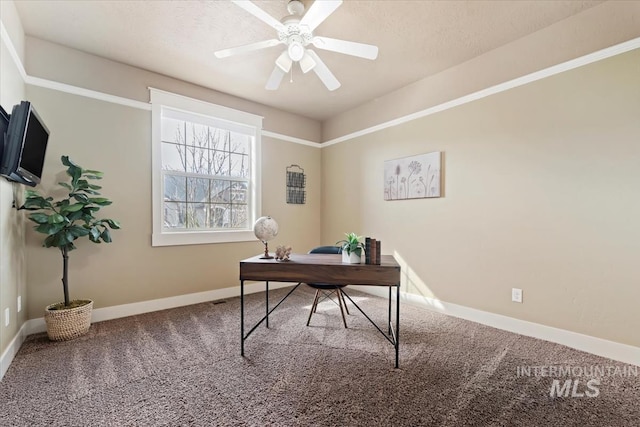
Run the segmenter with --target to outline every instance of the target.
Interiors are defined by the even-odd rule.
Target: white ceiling
[[[292,84],[286,76],[278,91],[266,91],[264,86],[283,47],[279,46],[225,59],[214,58],[213,51],[273,38],[275,30],[232,3],[222,0],[160,1],[156,0],[120,1],[93,0],[51,1],[17,0],[16,5],[26,34],[100,56],[319,120],[324,120],[421,79],[442,71],[597,5],[601,1],[422,1],[386,0],[365,1],[347,0],[313,32],[318,35],[378,45],[379,59],[371,61],[327,51],[316,51],[343,85],[337,90],[329,93],[314,73],[303,74],[298,67],[294,67]],[[255,1],[255,3],[278,20],[285,16],[288,0]],[[312,1],[303,1],[308,8]]]

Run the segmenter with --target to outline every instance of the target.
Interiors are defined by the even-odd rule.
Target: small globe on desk
[[[265,249],[264,254],[260,259],[272,259],[274,256],[269,255],[268,246],[267,242],[277,236],[279,228],[277,223],[272,217],[268,216],[264,216],[257,219],[255,223],[253,228],[255,236],[265,245]]]

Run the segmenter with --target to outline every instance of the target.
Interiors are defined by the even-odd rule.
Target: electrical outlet
[[[10,310],[11,309],[7,308],[5,310],[5,327],[9,326],[10,322]]]
[[[514,288],[512,288],[512,301],[515,302],[522,303],[523,301],[523,293],[522,289]]]
[[[21,302],[21,296],[18,296],[17,299],[17,312],[21,312],[22,305]]]

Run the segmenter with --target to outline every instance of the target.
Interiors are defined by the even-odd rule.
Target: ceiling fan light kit
[[[308,52],[305,52],[304,56],[303,56],[299,62],[301,69],[304,73],[306,73],[311,70],[316,66],[316,62],[312,59]]]
[[[290,39],[293,40],[289,42],[287,51],[289,56],[292,61],[300,61],[304,55],[305,50],[302,44],[299,40],[296,40],[297,36],[291,36]]]
[[[292,60],[289,56],[287,51],[284,51],[276,60],[276,64],[283,72],[288,73],[292,66]]]
[[[303,73],[313,70],[329,91],[333,91],[340,87],[340,83],[316,53],[307,47],[312,44],[316,48],[372,60],[377,58],[378,50],[377,46],[343,40],[314,36],[312,31],[342,4],[342,0],[316,0],[305,14],[303,4],[297,0],[292,0],[287,4],[287,9],[290,14],[279,21],[248,0],[232,0],[232,2],[264,22],[276,30],[278,38],[217,51],[214,54],[218,59],[284,44],[286,48],[276,60],[274,68],[265,86],[267,90],[277,90],[284,76],[291,70],[293,62],[298,62]]]

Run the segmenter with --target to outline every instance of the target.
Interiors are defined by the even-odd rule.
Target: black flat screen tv
[[[49,135],[49,131],[30,102],[23,101],[14,106],[4,133],[4,146],[2,152],[2,159],[0,163],[0,174],[10,180],[30,186],[40,183]],[[5,127],[0,124],[0,128]]]

